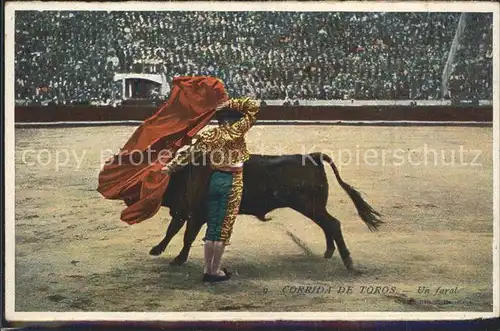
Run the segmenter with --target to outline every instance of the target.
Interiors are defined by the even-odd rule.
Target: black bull
[[[345,266],[351,268],[353,263],[342,234],[340,221],[328,213],[326,208],[328,196],[328,182],[323,162],[327,162],[333,170],[338,182],[354,203],[360,217],[371,230],[376,230],[381,223],[380,214],[376,211],[363,199],[358,191],[343,181],[333,161],[328,155],[321,153],[314,153],[305,155],[292,155],[278,156],[254,155],[244,164],[244,190],[239,214],[254,215],[263,222],[268,220],[265,215],[274,209],[288,207],[293,209],[309,218],[319,225],[324,232],[326,240],[325,258],[331,258],[335,250],[335,242]],[[164,238],[160,243],[151,249],[150,254],[159,255],[164,251],[171,240],[187,221],[184,237],[184,245],[181,251],[170,264],[181,265],[186,261],[192,244],[206,220],[206,195],[210,177],[212,170],[207,166],[197,166],[189,165],[180,171],[173,174],[169,185],[164,197],[163,206],[169,207],[172,218]]]

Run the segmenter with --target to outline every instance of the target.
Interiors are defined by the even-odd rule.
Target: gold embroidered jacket
[[[260,105],[256,101],[249,98],[242,99],[230,99],[228,108],[239,111],[243,114],[243,117],[233,124],[220,125],[200,133],[192,138],[196,141],[187,148],[183,150],[179,150],[176,155],[166,166],[173,172],[188,164],[190,160],[194,160],[202,153],[207,154],[209,163],[215,168],[231,166],[235,164],[244,162],[249,159],[250,155],[246,144],[244,136],[249,129],[255,124],[257,114],[260,109]]]

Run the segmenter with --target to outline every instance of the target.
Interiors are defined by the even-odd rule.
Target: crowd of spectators
[[[170,82],[177,75],[212,75],[222,78],[230,96],[252,95],[264,99],[358,99],[441,99],[441,76],[459,19],[460,13],[403,13],[251,12],[43,12],[28,11],[16,13],[16,98],[27,102],[82,103],[88,102],[107,103],[122,99],[122,88],[113,79],[114,73],[159,73]],[[461,57],[453,73],[454,87],[469,93],[481,93],[481,97],[491,100],[491,58],[484,56],[473,64],[479,69],[472,69],[467,65],[475,59],[474,54],[491,52],[491,18],[482,25],[472,23],[467,28],[466,45],[458,52]],[[482,50],[467,42],[485,34],[485,38],[481,39]],[[490,85],[475,86],[490,76]],[[471,69],[474,79],[470,84]]]
[[[466,27],[475,27],[471,29],[466,28],[459,43],[457,52],[454,58],[453,69],[449,81],[449,86],[450,96],[457,99],[474,97],[478,100],[491,99],[493,86],[493,64],[492,60],[493,56],[492,47],[492,14],[483,14],[471,13],[466,16]]]

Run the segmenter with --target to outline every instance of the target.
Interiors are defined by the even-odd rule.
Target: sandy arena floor
[[[184,266],[174,267],[167,264],[181,250],[183,229],[161,257],[151,257],[148,252],[163,236],[169,221],[168,210],[164,207],[154,218],[130,227],[118,219],[123,203],[104,199],[95,191],[101,160],[110,155],[106,149],[116,152],[133,132],[134,126],[112,127],[29,129],[16,129],[16,294],[15,311],[492,311],[492,128],[435,127],[279,126],[258,126],[248,134],[249,148],[255,153],[275,154],[320,151],[330,154],[338,163],[344,180],[361,190],[373,206],[385,215],[386,224],[372,234],[357,216],[354,206],[336,182],[331,169],[326,168],[330,185],[329,211],[343,222],[344,236],[356,266],[364,273],[352,276],[343,266],[337,251],[332,259],[324,259],[325,242],[322,230],[311,221],[288,208],[271,212],[272,221],[264,223],[247,216],[239,216],[224,263],[237,274],[227,284],[203,285],[200,281],[202,266],[202,231],[193,245],[190,257]],[[352,287],[352,293],[339,293],[339,287]],[[315,293],[300,293],[308,287]]]

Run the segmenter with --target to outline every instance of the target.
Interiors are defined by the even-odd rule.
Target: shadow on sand
[[[223,285],[228,291],[232,288],[241,290],[241,284],[247,289],[258,282],[262,288],[261,282],[287,282],[295,284],[300,283],[328,284],[334,282],[351,281],[365,277],[371,278],[381,274],[381,270],[373,265],[367,266],[357,266],[357,270],[362,272],[361,274],[352,272],[347,270],[337,255],[330,259],[326,259],[322,256],[311,254],[294,254],[292,255],[278,255],[268,258],[259,260],[234,257],[226,260],[224,265],[234,274],[231,280]],[[202,261],[189,260],[181,266],[173,266],[169,264],[170,259],[165,257],[159,257],[140,262],[133,262],[123,266],[128,274],[141,273],[146,273],[151,276],[138,281],[148,285],[155,284],[165,288],[176,289],[194,289],[205,286],[201,281],[203,266]]]

